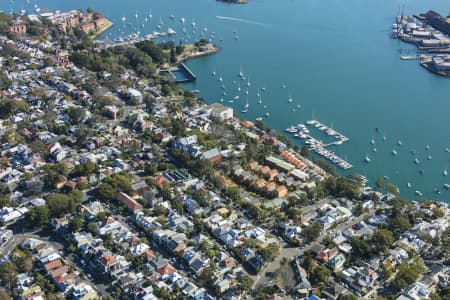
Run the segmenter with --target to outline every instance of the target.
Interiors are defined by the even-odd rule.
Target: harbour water
[[[37,0],[28,4],[23,0],[1,1],[0,8],[5,12],[25,10],[33,11],[34,2],[41,8],[64,10],[90,7],[104,13],[106,17],[114,22],[115,26],[100,38],[116,39],[119,35],[119,29],[128,34],[137,30],[144,34],[152,33],[162,20],[161,31],[170,27],[176,31],[175,41],[189,36],[198,38],[202,33],[223,48],[215,55],[191,60],[185,64],[197,75],[197,81],[184,86],[188,89],[200,90],[199,96],[210,102],[219,102],[223,97],[224,103],[241,111],[245,103],[247,88],[249,99],[249,109],[242,117],[252,120],[262,116],[266,124],[281,131],[290,126],[315,118],[347,136],[351,141],[335,147],[336,153],[355,167],[345,172],[357,172],[367,176],[372,183],[378,177],[386,176],[399,186],[402,196],[409,199],[417,199],[416,190],[422,192],[425,198],[449,201],[450,191],[443,189],[443,183],[450,183],[450,178],[442,175],[444,169],[450,170],[450,153],[444,150],[450,147],[450,79],[437,76],[420,67],[416,60],[400,60],[398,49],[411,46],[389,38],[390,29],[397,11],[404,4],[404,14],[422,13],[432,9],[442,14],[448,14],[448,0],[419,0],[399,1],[354,0],[342,1],[305,0],[301,1],[283,0],[257,0],[245,5],[234,5],[212,0],[130,0],[126,2],[103,0]],[[236,97],[241,86],[240,98],[232,103],[227,101]],[[370,163],[363,162],[366,155],[371,157]],[[245,81],[238,76],[241,69],[244,74]],[[320,133],[313,132],[314,137],[321,139]],[[441,190],[440,196],[434,192],[435,187]],[[420,164],[413,163],[417,155]],[[416,156],[409,152],[415,148]],[[183,25],[187,33],[182,35]],[[407,181],[413,186],[407,189]],[[394,148],[398,155],[391,154]],[[267,111],[271,117],[264,117]],[[193,34],[193,22],[196,28]]]

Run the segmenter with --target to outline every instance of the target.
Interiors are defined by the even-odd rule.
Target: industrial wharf
[[[351,164],[337,155],[332,151],[325,148],[332,145],[340,145],[345,142],[349,141],[349,138],[340,133],[324,124],[316,120],[310,120],[306,122],[306,124],[314,127],[331,137],[335,137],[336,141],[328,143],[324,143],[310,135],[310,132],[304,124],[299,124],[296,126],[292,126],[286,129],[287,132],[294,134],[294,136],[305,140],[305,144],[309,146],[312,151],[321,156],[327,159],[337,165],[343,169],[349,169],[353,167]]]

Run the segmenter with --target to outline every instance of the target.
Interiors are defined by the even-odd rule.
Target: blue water
[[[243,117],[254,120],[269,110],[271,116],[264,121],[270,126],[282,131],[289,126],[315,117],[350,138],[350,142],[334,148],[337,153],[355,166],[352,172],[360,172],[373,181],[376,177],[387,176],[400,187],[402,197],[415,199],[414,191],[419,190],[428,198],[448,201],[450,193],[442,188],[444,183],[450,183],[450,177],[441,176],[444,168],[450,169],[450,154],[443,150],[450,147],[450,79],[439,77],[421,68],[417,61],[403,61],[399,59],[398,48],[414,48],[409,45],[389,38],[390,28],[399,7],[405,4],[405,14],[420,13],[432,9],[444,14],[449,13],[448,0],[410,1],[349,0],[345,1],[324,0],[253,0],[247,5],[231,5],[213,0],[144,0],[114,1],[108,0],[36,0],[39,7],[63,10],[91,7],[102,12],[116,24],[103,38],[115,39],[122,32],[130,33],[137,30],[144,34],[154,31],[161,18],[163,22],[162,29],[172,28],[178,32],[174,39],[177,43],[182,35],[181,17],[185,18],[185,27],[190,36],[189,42],[198,39],[203,30],[208,38],[215,31],[213,41],[222,48],[218,54],[189,61],[187,65],[197,76],[197,81],[185,87],[200,90],[200,96],[213,103],[223,98],[225,103],[241,111],[245,100],[245,83],[238,78],[240,67],[251,82],[249,93],[250,111]],[[4,12],[33,9],[23,0],[11,4],[3,0],[0,7]],[[241,98],[233,103],[226,102],[237,94],[237,85],[233,81],[241,82]],[[262,105],[257,104],[257,88],[263,88]],[[421,164],[413,164],[414,157],[410,153],[411,148],[415,149]],[[373,153],[369,141],[373,138],[376,142],[377,153]],[[367,152],[373,161],[369,164],[362,162]],[[443,193],[438,196],[432,191],[439,186]],[[149,23],[144,20],[151,12],[153,17]],[[196,34],[192,33],[192,22],[196,23]],[[407,181],[414,185],[409,191],[406,187]],[[390,152],[395,148],[399,154],[394,157]],[[287,103],[291,93],[294,100],[292,104]],[[120,20],[126,16],[126,23],[131,22],[131,27]],[[399,139],[404,143],[401,147],[396,145]],[[299,103],[302,108],[292,111]],[[172,13],[175,17],[173,22],[169,17]],[[217,74],[214,78],[211,74],[214,69]],[[222,83],[227,94],[223,96]],[[426,145],[430,145],[430,151],[425,150]],[[432,160],[427,160],[427,155],[432,155]],[[419,174],[420,169],[424,169],[424,175]],[[220,75],[224,82],[217,81]],[[383,135],[387,137],[386,141],[381,140]],[[381,128],[376,134],[375,127]]]

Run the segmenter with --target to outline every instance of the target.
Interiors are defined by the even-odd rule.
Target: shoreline
[[[177,64],[183,63],[188,61],[188,60],[211,55],[218,53],[222,49],[216,45],[212,45],[212,48],[209,49],[204,51],[199,51],[191,53],[186,54],[182,54],[181,57],[177,58]]]

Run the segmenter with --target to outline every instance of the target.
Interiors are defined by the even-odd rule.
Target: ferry
[[[400,55],[400,59],[405,60],[416,60],[420,58],[420,56],[418,55]]]

